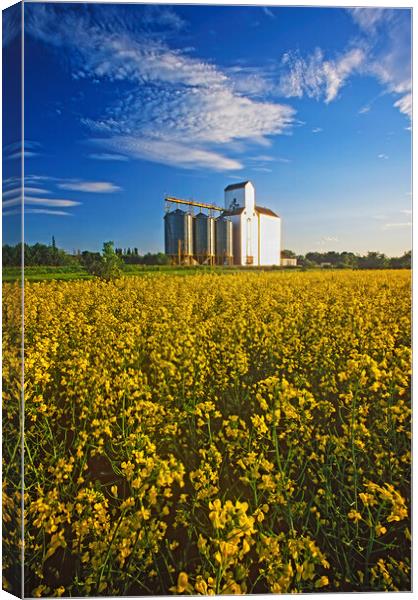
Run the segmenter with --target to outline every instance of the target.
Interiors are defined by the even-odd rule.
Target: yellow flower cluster
[[[25,286],[25,494],[24,499],[26,596],[49,596],[282,593],[329,591],[410,590],[410,273],[398,271],[369,272],[247,272],[185,276],[160,274],[121,279],[115,282],[87,281],[30,283]],[[4,419],[3,474],[5,587],[15,591],[19,575],[20,459],[21,388],[19,286],[5,283],[3,293]]]

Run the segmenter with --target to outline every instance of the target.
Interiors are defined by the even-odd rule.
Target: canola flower
[[[25,286],[25,527],[26,595],[43,597],[106,595],[291,593],[321,591],[406,591],[411,585],[410,562],[410,280],[407,272],[256,273],[146,276],[109,282],[89,281],[31,283]],[[21,503],[19,468],[20,331],[17,284],[3,284],[4,371],[3,400],[4,431],[3,476],[4,586],[16,590],[20,552],[18,526]]]

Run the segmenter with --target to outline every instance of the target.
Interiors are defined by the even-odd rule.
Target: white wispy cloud
[[[399,96],[393,105],[410,118],[412,109],[411,92],[411,11],[386,8],[355,8],[347,9],[359,29],[359,35],[353,39],[345,52],[333,57],[326,57],[324,51],[319,48],[307,56],[303,56],[298,52],[289,51],[282,56],[278,90],[285,97],[301,97],[306,96],[330,103],[338,97],[341,90],[351,77],[358,75],[376,78],[383,87],[384,92]],[[358,110],[361,115],[371,110],[369,105]]]
[[[393,223],[388,223],[384,224],[382,228],[385,230],[390,229],[396,229],[409,228],[413,225],[412,224],[411,222],[391,222]]]
[[[254,156],[248,158],[248,161],[255,163],[252,167],[252,170],[263,172],[272,172],[272,163],[280,163],[287,164],[291,162],[291,160],[285,157],[277,156],[273,157],[273,156],[261,154]]]
[[[323,129],[319,127],[316,127],[312,129],[312,133],[319,133],[323,131]]]
[[[141,20],[143,25],[146,26],[168,28],[177,31],[179,31],[187,27],[187,23],[169,6],[157,5],[147,5],[144,10]]]
[[[47,198],[41,198],[28,196],[24,196],[24,205],[40,205],[48,207],[71,207],[76,206],[80,204],[80,202],[72,200],[65,199]],[[21,197],[16,198],[12,198],[4,201],[2,204],[4,208],[19,205],[21,202]]]
[[[21,182],[21,178],[17,176],[14,176],[10,177],[4,178],[2,184],[3,190],[12,187],[17,187],[19,186]]]
[[[71,213],[64,211],[55,210],[41,209],[26,209],[25,207],[25,214],[46,214],[58,216],[72,216],[72,213]]]
[[[224,74],[228,77],[229,82],[235,93],[239,93],[249,97],[261,97],[274,92],[276,74],[272,65],[268,68],[263,68],[252,66],[245,64],[236,64],[224,70]]]
[[[137,95],[125,98],[111,109],[111,116],[102,120],[85,122],[95,132],[119,135],[133,130],[143,138],[177,142],[197,145],[223,144],[238,140],[250,140],[263,143],[267,141],[267,136],[282,133],[291,124],[294,111],[289,107],[269,102],[256,102],[246,97],[236,94],[226,86],[220,85],[214,88],[209,86],[195,87],[185,86],[171,91],[156,85],[147,92],[142,91]]]
[[[57,210],[41,209],[35,209],[25,208],[24,211],[25,215],[28,214],[45,214],[59,216],[72,216],[72,214],[68,212],[64,211]],[[8,216],[17,215],[21,214],[21,210],[20,209],[16,210],[9,210],[3,212],[3,216]]]
[[[260,172],[272,172],[272,169],[268,168],[269,167],[265,167],[259,166],[261,167],[253,167],[252,170]]]
[[[282,58],[281,64],[283,71],[279,83],[279,90],[285,97],[301,97],[305,95],[312,98],[319,99],[323,98],[326,104],[336,99],[340,90],[352,74],[360,71],[364,64],[366,56],[364,50],[359,47],[349,50],[334,59],[326,59],[322,50],[318,47],[308,58],[303,58],[299,52],[286,52]]]
[[[20,160],[22,157],[24,153],[24,158],[29,158],[34,157],[39,155],[39,154],[32,151],[27,151],[25,150],[23,154],[22,151],[17,151],[12,154],[10,154],[6,156],[5,157],[6,160],[12,160],[16,159]]]
[[[81,192],[94,193],[112,193],[120,191],[122,189],[120,187],[109,182],[105,182],[72,180],[69,180],[62,183],[58,183],[57,187],[61,189],[77,191]]]
[[[6,191],[3,191],[2,196],[3,200],[11,197],[12,195],[13,197],[16,196],[21,195],[22,191],[21,188],[17,187],[16,189],[16,187]]]
[[[379,154],[378,153],[378,158],[381,159],[387,160],[390,157],[387,154],[383,153]]]
[[[370,33],[374,34],[377,30],[378,26],[386,19],[387,10],[383,8],[377,8],[373,7],[361,8],[357,7],[355,8],[349,8],[348,11],[350,12],[353,19],[366,33],[370,34]]]
[[[56,178],[48,176],[31,174],[32,175],[25,175],[25,188],[28,189],[27,186],[37,186],[40,184],[45,185],[45,182],[54,181]],[[3,188],[14,188],[18,191],[20,191],[22,181],[21,177],[17,176],[11,176],[3,180]]]
[[[116,151],[122,151],[134,158],[139,158],[148,160],[155,162],[192,169],[200,167],[204,167],[219,171],[240,169],[244,166],[237,160],[229,158],[219,153],[181,144],[174,141],[143,139],[139,137],[121,136],[116,136],[104,139],[91,140],[92,142]]]
[[[92,153],[88,155],[89,158],[97,160],[112,161],[129,161],[128,157],[124,156],[120,154],[106,153]]]
[[[373,215],[373,219],[381,221],[386,221],[388,222],[381,227],[386,228],[401,228],[410,225],[410,222],[397,222],[396,219],[399,218],[399,213],[403,215],[409,216],[413,214],[411,209],[402,209],[398,211],[393,211],[388,214],[377,214]]]
[[[272,10],[270,8],[266,7],[262,7],[262,9],[265,15],[273,19],[277,18],[276,17]]]
[[[371,109],[370,105],[366,105],[359,109],[358,114],[364,114],[368,113]]]
[[[35,174],[30,174],[25,176],[24,199],[25,205],[39,205],[49,207],[74,207],[82,204],[77,200],[57,198],[55,195],[62,189],[75,192],[84,193],[108,194],[120,191],[122,188],[111,182],[105,181],[88,181],[78,178],[65,178],[54,176]],[[20,186],[21,181],[19,177],[9,177],[2,183],[5,187],[3,194],[3,207],[20,205],[22,198],[22,189]],[[39,184],[50,187],[39,187]],[[53,194],[51,198],[44,196]]]
[[[350,14],[365,36],[369,49],[366,73],[377,78],[387,92],[401,96],[393,105],[411,119],[412,106],[411,99],[411,11],[407,9],[375,8],[370,7],[349,9]]]
[[[21,195],[22,193],[22,188],[20,187],[15,187],[11,189],[3,192],[2,195],[3,199],[6,198],[6,199],[12,196]],[[25,187],[25,193],[36,194],[34,195],[41,194],[48,194],[50,193],[47,189],[34,187]]]
[[[21,141],[17,141],[4,146],[3,149],[3,159],[8,160],[21,159],[23,155],[23,146]],[[38,156],[40,155],[39,150],[41,146],[39,143],[31,141],[24,141],[24,157],[27,158]]]
[[[268,155],[260,154],[262,155],[258,155],[250,157],[250,160],[264,162],[271,162],[275,160],[273,156]]]
[[[16,206],[21,205],[22,201],[22,196],[15,196],[15,197],[7,199],[8,200],[3,200],[2,205],[3,208],[7,208],[11,206]]]
[[[410,118],[412,118],[412,95],[413,94],[409,93],[403,96],[398,100],[394,103],[394,106],[398,108],[400,112],[406,115]]]
[[[76,206],[81,204],[80,202],[72,200],[67,199],[47,198],[41,198],[28,196],[24,196],[24,205],[40,205],[50,207],[71,207]]]
[[[19,209],[15,210],[3,210],[2,212],[2,216],[4,217],[17,215],[21,215],[21,210]]]
[[[41,194],[48,194],[50,193],[47,189],[35,187],[25,186],[25,193],[34,194],[36,195]]]
[[[26,175],[25,176],[25,185],[27,184],[31,185],[35,185],[39,184],[39,182],[45,183],[46,182],[50,182],[58,180],[56,177],[44,175],[30,174]]]
[[[238,94],[221,82],[216,86],[182,86],[173,90],[166,89],[164,84],[158,85],[133,97],[125,98],[112,108],[110,118],[86,123],[92,131],[102,135],[101,141],[95,138],[94,143],[107,149],[122,152],[133,157],[146,159],[186,168],[196,168],[204,166],[220,170],[236,169],[242,166],[239,160],[226,155],[226,143],[232,148],[232,142],[251,140],[262,145],[269,145],[268,136],[282,133],[291,125],[294,111],[290,107],[269,102],[258,102]],[[222,150],[217,149],[222,144]]]
[[[90,115],[82,121],[92,131],[96,146],[98,133],[101,137],[101,147],[106,150],[186,168],[206,167],[225,170],[241,168],[240,160],[229,155],[226,145],[239,140],[267,145],[269,136],[284,133],[292,125],[295,111],[289,105],[258,100],[253,96],[265,89],[266,81],[255,73],[241,70],[236,73],[192,56],[190,52],[169,47],[168,43],[123,27],[109,32],[107,20],[109,14],[104,7],[93,23],[87,13],[73,10],[62,12],[49,5],[31,5],[29,9],[28,30],[30,34],[62,51],[68,51],[73,77],[98,81],[125,82],[131,90],[122,92],[119,85],[119,99],[100,114]],[[243,78],[251,82],[251,92],[242,85]]]

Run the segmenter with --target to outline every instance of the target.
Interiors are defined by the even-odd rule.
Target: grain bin
[[[192,258],[193,252],[193,215],[180,209],[175,210],[165,214],[165,253],[173,258],[177,262],[188,262]]]
[[[215,255],[215,222],[214,218],[201,212],[194,218],[194,254],[199,263],[212,263]]]
[[[217,264],[232,264],[233,256],[233,229],[232,222],[227,216],[221,216],[216,219],[216,260]]]

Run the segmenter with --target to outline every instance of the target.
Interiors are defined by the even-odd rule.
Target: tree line
[[[370,251],[365,255],[356,254],[352,252],[343,251],[343,252],[330,251],[326,252],[309,252],[305,255],[296,256],[296,254],[290,250],[285,250],[281,253],[283,258],[297,258],[297,265],[307,268],[313,267],[332,268],[371,269],[383,269],[387,268],[396,269],[402,268],[406,269],[410,269],[412,260],[411,251],[407,251],[401,257],[388,257],[383,253]]]
[[[130,249],[114,248],[113,242],[104,242],[102,252],[79,251],[74,254],[70,254],[57,247],[53,237],[52,243],[48,245],[37,243],[32,245],[24,244],[23,249],[25,266],[68,266],[81,267],[92,273],[98,274],[103,268],[105,262],[116,264],[120,270],[124,264],[153,265],[165,265],[170,264],[170,259],[165,253],[148,253],[140,256],[137,248]],[[369,251],[365,256],[351,252],[338,252],[334,251],[322,252],[309,252],[305,255],[296,255],[292,250],[282,250],[282,258],[297,258],[297,265],[306,268],[320,267],[325,268],[380,269],[390,268],[395,269],[411,269],[411,251],[405,252],[401,257],[388,257],[382,253]],[[12,245],[3,245],[3,267],[17,267],[21,265],[22,253],[22,244]]]
[[[51,245],[37,243],[33,245],[24,244],[23,247],[25,266],[55,266],[59,267],[66,266],[79,266],[84,267],[88,270],[96,268],[98,264],[102,261],[105,247],[103,247],[102,252],[78,251],[74,254],[70,254],[61,249],[57,248],[53,237]],[[163,253],[148,253],[140,255],[137,248],[125,250],[119,248],[113,249],[113,242],[109,242],[112,246],[112,251],[120,260],[122,264],[159,265],[165,265],[170,263],[169,257]],[[17,267],[21,265],[22,259],[22,245],[18,244],[14,246],[8,245],[3,245],[2,252],[2,261],[3,267]],[[110,247],[106,246],[108,252]]]

